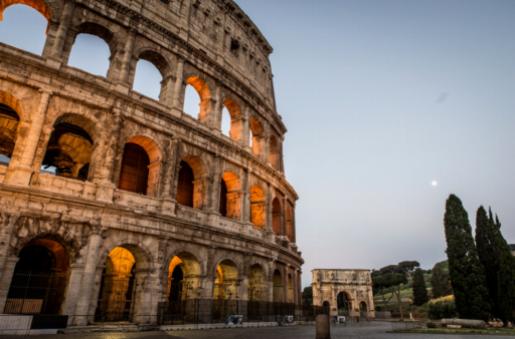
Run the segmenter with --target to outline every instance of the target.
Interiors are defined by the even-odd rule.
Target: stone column
[[[175,176],[175,171],[177,160],[178,148],[178,144],[177,140],[173,139],[167,146],[165,157],[163,160],[162,165],[163,167],[161,171],[162,175],[162,182],[161,195],[162,199],[161,212],[167,215],[175,215],[175,196],[173,195]]]
[[[86,325],[94,320],[94,314],[89,314],[90,304],[92,303],[91,299],[95,299],[93,292],[95,285],[95,278],[97,270],[97,266],[100,253],[99,250],[102,240],[101,236],[98,234],[91,234],[88,240],[87,251],[85,256],[84,267],[80,284],[79,297],[75,306],[75,313],[73,325],[82,326]]]
[[[76,309],[77,302],[83,292],[82,285],[82,279],[84,270],[84,266],[81,262],[81,264],[72,264],[70,268],[70,273],[67,286],[66,291],[64,302],[62,306],[63,314],[68,316],[68,324],[71,325],[75,323]]]
[[[165,75],[162,80],[161,83],[161,89],[160,93],[159,98],[160,103],[168,107],[173,107],[174,99],[174,93],[173,93],[176,81],[176,80],[175,76],[171,75]]]
[[[270,146],[270,138],[271,134],[270,127],[265,121],[264,123],[263,130],[264,128],[263,137],[263,143],[262,154],[261,159],[265,161],[265,163],[269,164]]]
[[[241,195],[243,200],[242,207],[242,212],[241,214],[242,218],[242,222],[247,223],[251,222],[250,221],[250,202],[249,181],[249,174],[247,169],[243,169],[242,188],[242,193]]]
[[[219,132],[221,132],[221,126],[222,116],[223,106],[224,108],[223,101],[222,92],[221,88],[219,84],[217,84],[214,97],[212,100],[212,109],[210,121],[210,127],[215,130]]]
[[[42,56],[47,57],[47,61],[53,62],[57,68],[63,60],[62,52],[64,44],[75,6],[75,0],[70,0],[63,3],[64,5],[59,22],[53,22],[49,21],[49,25],[47,31],[47,37]]]
[[[250,134],[249,129],[249,114],[248,109],[249,108],[245,107],[242,112],[241,122],[242,124],[242,136],[240,141],[243,147],[249,149],[250,142],[249,141]]]
[[[41,98],[39,106],[36,112],[31,117],[31,121],[30,126],[27,127],[26,138],[19,138],[19,140],[23,140],[23,142],[15,148],[12,161],[11,161],[3,183],[19,186],[28,186],[34,171],[34,160],[37,147],[39,142],[46,113],[51,95],[52,92],[41,90]]]
[[[208,203],[208,208],[211,213],[219,213],[220,193],[221,187],[222,167],[222,163],[220,158],[215,158],[213,162],[211,177],[211,180],[209,180],[211,187],[211,192]]]
[[[133,48],[134,43],[135,33],[131,28],[128,33],[128,37],[125,43],[124,48],[123,55],[120,67],[119,83],[123,84],[128,86],[130,69],[131,65],[131,60]]]
[[[184,76],[184,59],[178,59],[176,71],[175,81],[174,88],[172,95],[172,109],[176,114],[181,115],[183,111],[185,91]]]
[[[0,278],[0,313],[3,313],[8,293],[16,265],[19,259],[19,258],[14,256],[10,256],[5,259],[3,267]]]

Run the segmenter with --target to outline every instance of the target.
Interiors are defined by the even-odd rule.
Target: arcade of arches
[[[339,315],[351,317],[359,317],[369,319],[375,318],[374,304],[372,290],[372,282],[370,270],[336,269],[313,269],[312,273],[313,305],[322,307],[326,313],[335,316]]]
[[[224,44],[214,44],[202,29],[178,18],[184,17],[187,5],[177,7],[177,2],[149,2],[134,0],[133,6],[105,0],[85,1],[0,0],[0,17],[9,15],[9,6],[28,5],[48,20],[43,51],[38,55],[0,41],[0,246],[0,313],[67,315],[69,325],[82,326],[102,322],[129,322],[154,325],[160,321],[214,321],[234,312],[263,320],[269,303],[285,305],[291,310],[300,304],[301,254],[295,240],[295,204],[298,196],[284,175],[282,146],[287,128],[276,111],[269,60],[270,45],[237,6],[229,11],[220,1],[206,0],[197,5],[212,18],[220,16],[229,29],[217,32],[219,41],[231,40],[229,35],[236,34],[244,47],[237,61]],[[102,53],[90,52],[92,56],[103,58],[105,68],[97,72],[73,61],[80,40],[93,36],[102,43]],[[159,74],[159,91],[148,98],[135,84],[141,74],[140,60],[153,64]],[[185,115],[185,92],[189,86],[198,97],[193,118]],[[222,110],[227,111],[229,127],[225,135],[221,133]],[[167,21],[158,15],[166,11]],[[188,37],[174,35],[183,31]],[[244,55],[252,50],[252,59]]]

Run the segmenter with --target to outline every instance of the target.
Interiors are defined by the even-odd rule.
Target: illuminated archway
[[[176,200],[179,205],[201,209],[203,205],[203,194],[204,186],[202,180],[203,180],[204,168],[199,157],[193,156],[189,156],[180,161],[177,182]]]
[[[240,106],[236,102],[230,98],[226,98],[223,103],[223,112],[225,112],[225,117],[229,120],[225,127],[226,128],[225,132],[223,129],[224,134],[228,136],[233,140],[237,141],[241,141],[243,137],[243,122],[241,110]],[[222,117],[222,127],[224,127],[223,119],[224,115]]]
[[[235,173],[229,171],[225,171],[223,175],[221,180],[220,195],[220,204],[219,208],[220,214],[229,218],[235,219],[239,219],[241,214],[241,186],[240,181],[238,177]]]
[[[213,308],[213,319],[225,319],[230,314],[234,314],[238,308],[238,287],[239,283],[238,278],[239,278],[237,266],[233,261],[227,259],[220,262],[216,267],[213,288],[213,297],[214,301]]]
[[[268,161],[272,167],[278,170],[282,169],[281,168],[281,149],[280,144],[278,140],[278,138],[273,135],[270,137],[269,148],[269,152]]]
[[[256,227],[260,229],[264,228],[266,221],[266,197],[264,192],[262,188],[257,185],[253,185],[250,190],[250,219],[251,223],[255,225]]]
[[[277,269],[276,269],[273,274],[273,301],[277,303],[281,303],[285,301],[284,298],[284,286],[281,272]]]
[[[53,130],[48,142],[46,152],[42,162],[42,171],[65,177],[83,180],[88,180],[90,163],[95,144],[94,143],[91,132],[94,131],[94,124],[86,118],[73,114],[65,114],[55,121]]]
[[[250,146],[253,154],[258,156],[263,154],[264,144],[264,129],[262,124],[255,116],[251,116],[249,120],[250,142]]]
[[[278,235],[282,235],[282,208],[280,200],[277,197],[273,199],[272,206],[272,226],[274,234]]]
[[[190,76],[185,80],[186,86],[184,105],[183,111],[189,115],[196,118],[202,122],[206,121],[211,110],[211,92],[207,83],[207,82],[198,76]],[[192,90],[194,90],[198,96],[198,97],[194,95]]]
[[[20,118],[15,110],[9,106],[0,103],[0,163],[7,164],[9,163],[12,157],[16,141],[18,127]]]

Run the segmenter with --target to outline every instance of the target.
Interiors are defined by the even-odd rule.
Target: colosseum
[[[282,148],[286,128],[276,109],[269,55],[273,50],[259,30],[233,0],[0,0],[0,20],[9,5],[29,6],[47,19],[46,40],[40,56],[0,42],[0,309],[4,314],[65,315],[70,327],[122,321],[137,324],[156,324],[193,321],[206,322],[223,321],[229,314],[240,314],[249,320],[265,320],[277,314],[292,314],[300,303],[301,254],[295,243],[295,203],[298,196],[284,175]],[[83,34],[96,36],[108,46],[110,54],[106,76],[93,75],[68,63],[77,39]],[[140,60],[151,63],[161,75],[160,95],[154,100],[133,88]],[[185,93],[191,89],[198,94],[198,113],[193,117],[184,112]],[[228,114],[230,130],[222,130],[222,119]]]

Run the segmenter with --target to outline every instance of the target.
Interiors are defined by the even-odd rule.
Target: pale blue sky
[[[374,268],[404,260],[419,260],[426,269],[445,257],[445,244],[442,223],[445,200],[449,193],[455,193],[463,200],[472,222],[479,204],[491,205],[501,218],[504,233],[509,242],[515,242],[515,160],[515,1],[451,0],[446,1],[378,0],[236,0],[255,22],[273,46],[272,63],[278,107],[288,128],[284,150],[287,176],[300,194],[296,212],[298,244],[305,260],[303,284],[311,282],[310,270],[315,267]],[[37,23],[35,19],[18,21],[8,28],[9,16],[16,15],[17,6],[7,9],[4,22],[0,24],[0,41],[15,41],[34,48],[35,34],[19,35]],[[92,61],[87,52],[79,52],[69,63]],[[148,82],[159,77],[157,73],[140,81],[141,88],[149,88]],[[141,68],[152,75],[151,68],[142,64]],[[431,187],[431,180],[438,180],[439,186]]]

